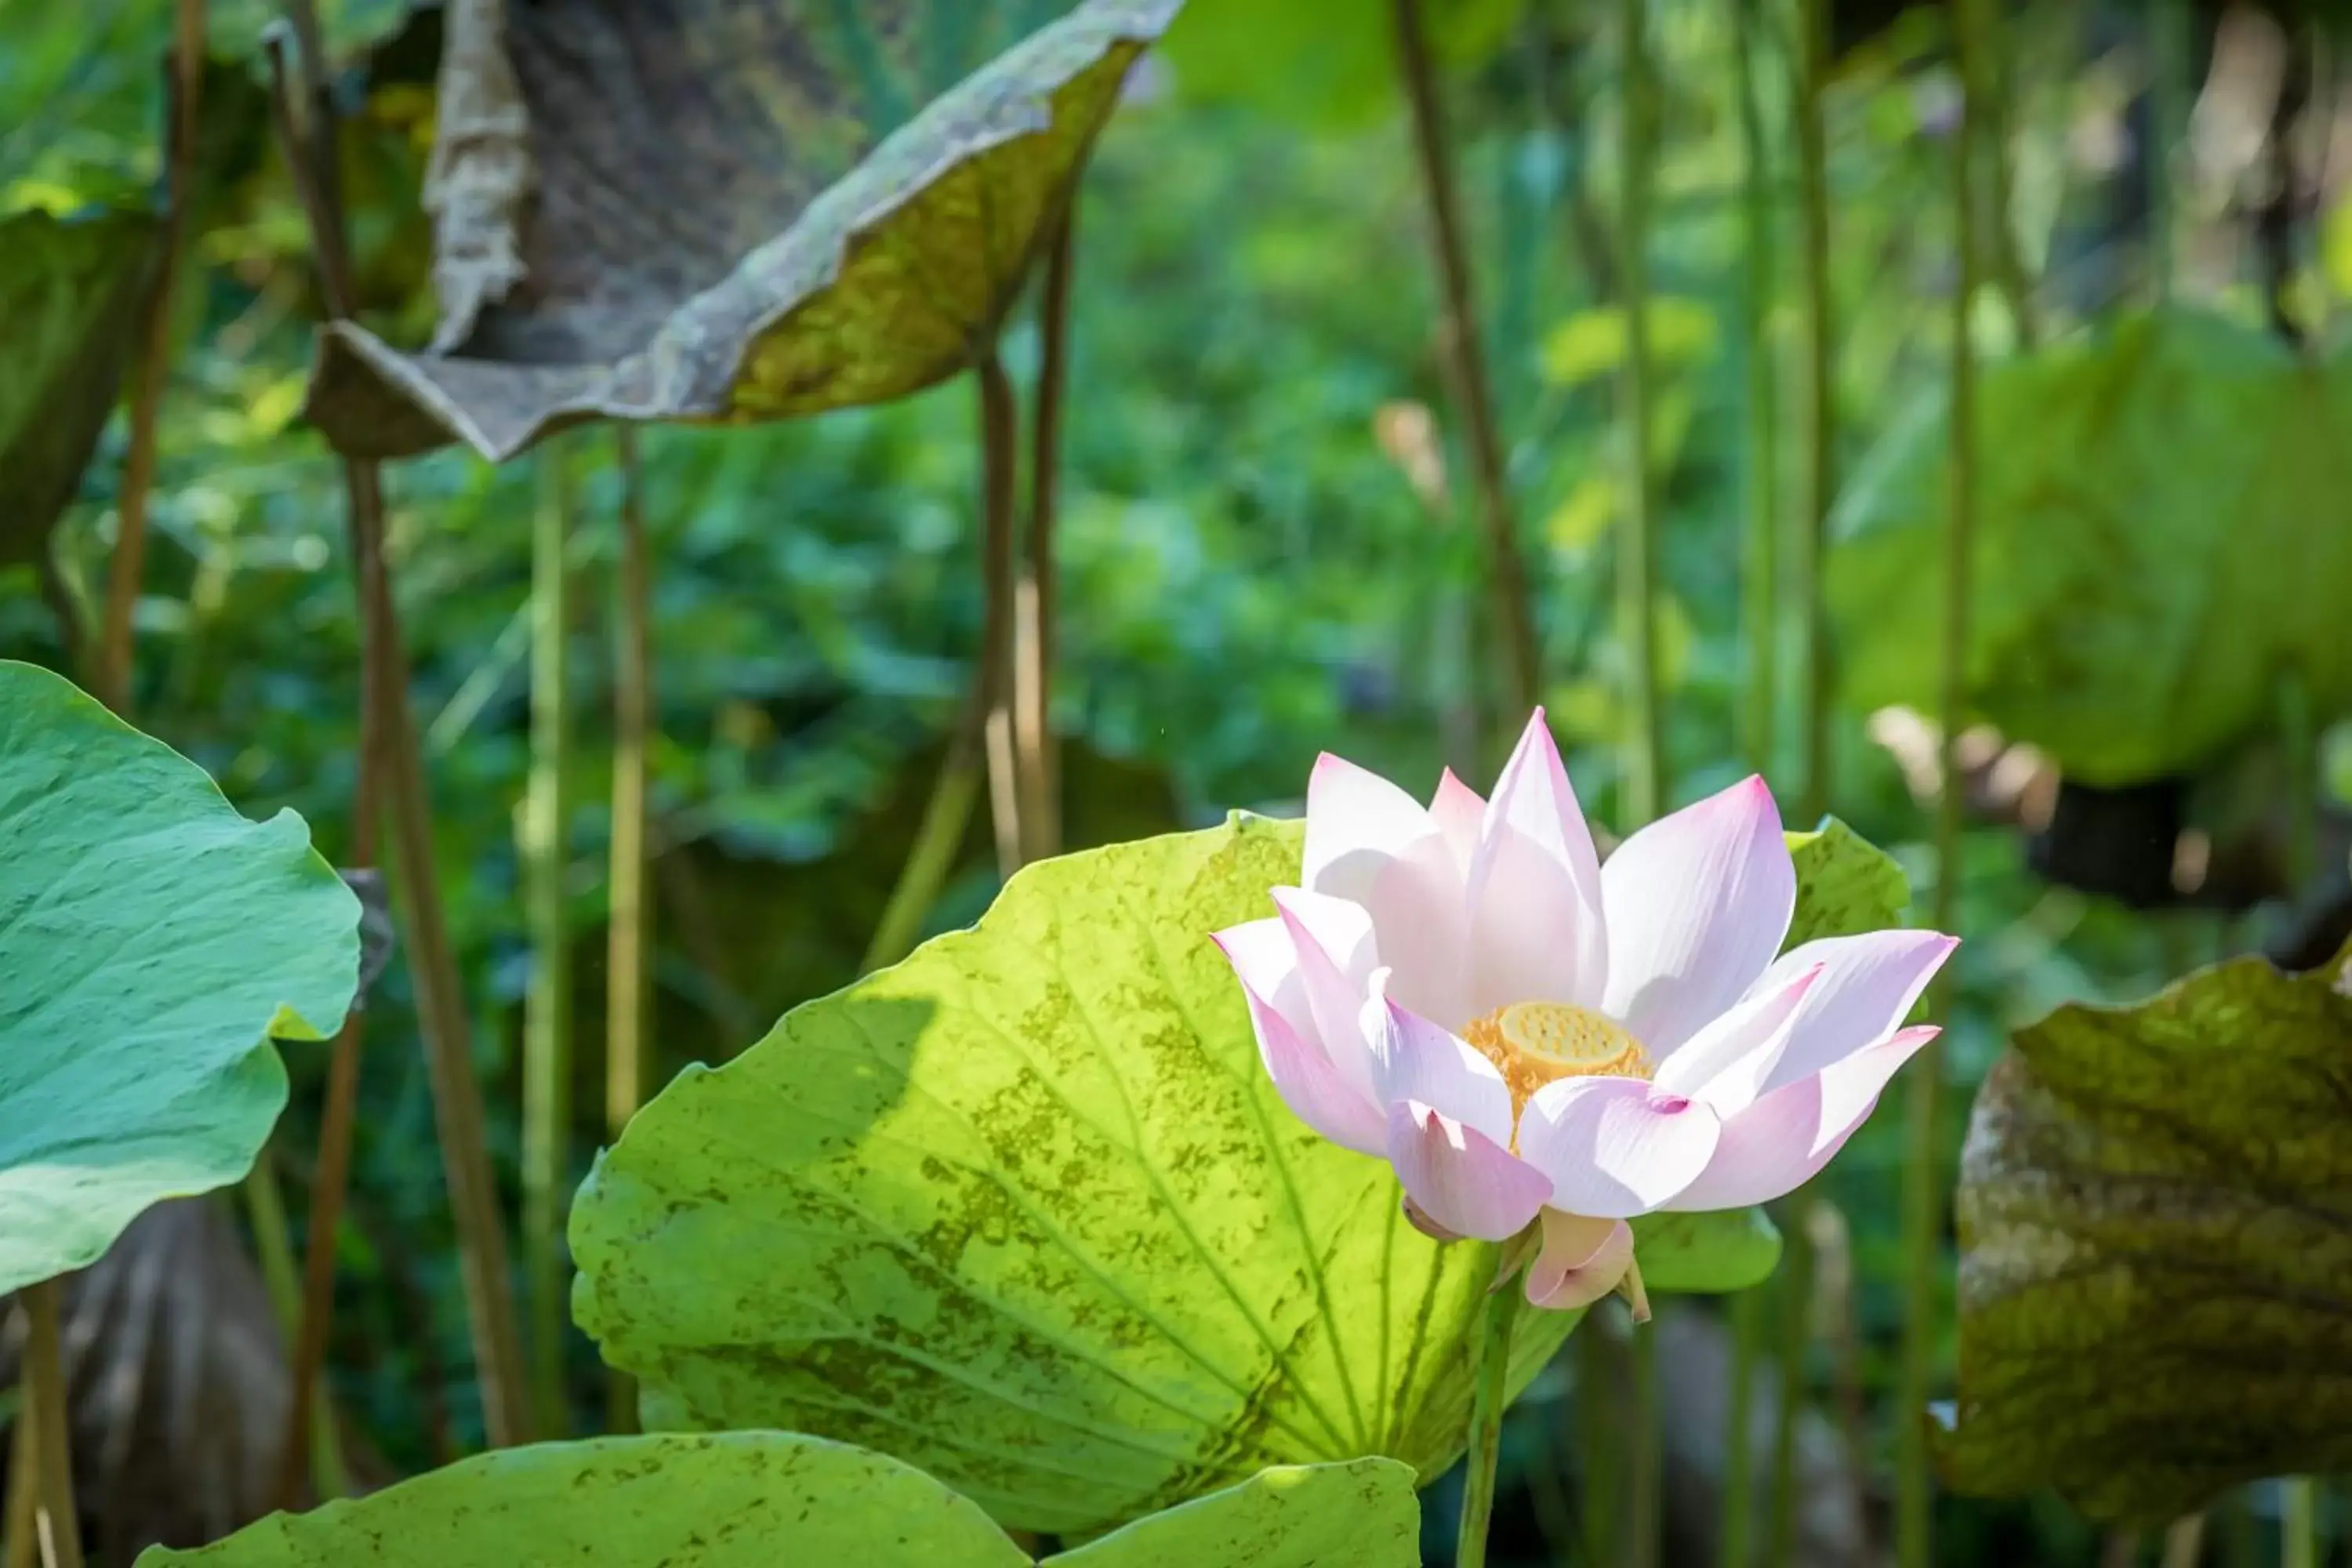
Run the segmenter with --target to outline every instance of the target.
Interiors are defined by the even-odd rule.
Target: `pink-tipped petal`
[[[1795,873],[1771,794],[1761,779],[1753,777],[1634,832],[1613,854],[1601,873],[1610,949],[1603,1011],[1621,1021],[1654,1053],[1670,1052],[1745,994],[1771,962],[1788,930],[1795,902]]]
[[[1770,1201],[1795,1190],[1821,1171],[1867,1118],[1895,1071],[1939,1032],[1930,1026],[1904,1030],[1834,1064],[1822,1072],[1769,1092],[1725,1123],[1721,1139],[1706,1171],[1667,1206],[1690,1211],[1738,1208]]]
[[[1388,1154],[1408,1195],[1423,1215],[1444,1232],[1490,1240],[1505,1240],[1530,1224],[1543,1205],[1551,1187],[1543,1174],[1512,1155],[1504,1145],[1423,1103],[1401,1102],[1391,1107],[1388,1121]]]
[[[1789,1043],[1764,1080],[1766,1094],[1797,1082],[1881,1040],[1901,1026],[1935,974],[1958,945],[1958,939],[1926,931],[1884,931],[1802,943],[1782,957],[1759,983],[1759,989],[1806,967],[1820,966],[1822,973],[1793,1021]]]
[[[1472,971],[1467,1016],[1475,1016],[1513,1003],[1536,1000],[1597,1005],[1608,983],[1609,939],[1602,917],[1602,875],[1591,833],[1541,710],[1538,709],[1503,772],[1486,808],[1467,881]]]
[[[1219,947],[1246,990],[1276,1010],[1297,1032],[1312,1040],[1318,1034],[1308,1000],[1296,947],[1285,922],[1278,917],[1246,922],[1213,933],[1212,941]]]
[[[1482,834],[1487,801],[1464,783],[1449,768],[1444,770],[1431,805],[1430,816],[1441,833],[1461,872],[1466,879]]]
[[[1820,978],[1820,966],[1800,970],[1779,985],[1761,988],[1700,1029],[1697,1034],[1665,1056],[1654,1077],[1658,1089],[1705,1100],[1720,1116],[1730,1116],[1755,1100],[1765,1079],[1785,1048],[1803,999]]]
[[[1280,1097],[1296,1116],[1324,1138],[1361,1153],[1383,1157],[1387,1142],[1386,1117],[1372,1100],[1349,1084],[1313,1041],[1245,981],[1243,987],[1264,1065]]]
[[[1525,1278],[1526,1299],[1536,1307],[1562,1310],[1588,1307],[1617,1288],[1633,1261],[1634,1245],[1631,1229],[1623,1221],[1584,1217],[1548,1208],[1542,1215],[1542,1247]]]
[[[1309,778],[1301,884],[1311,890],[1361,903],[1386,866],[1421,838],[1436,831],[1428,812],[1406,792],[1377,774],[1331,754],[1320,755]]]
[[[1602,1218],[1629,1218],[1667,1205],[1706,1167],[1716,1149],[1721,1121],[1704,1102],[1658,1091],[1647,1081],[1627,1078],[1591,1077],[1560,1079],[1540,1089],[1528,1103],[1517,1130],[1520,1156],[1547,1174],[1552,1182],[1551,1205],[1569,1212]]]
[[[1272,890],[1280,919],[1294,949],[1298,977],[1316,1040],[1342,1077],[1367,1100],[1374,1100],[1375,1043],[1367,1036],[1364,1008],[1371,975],[1377,968],[1377,948],[1370,915],[1360,905],[1293,888],[1277,888]]]
[[[1450,1032],[1391,1000],[1385,1000],[1384,1030],[1377,1083],[1378,1099],[1388,1107],[1414,1100],[1475,1130],[1496,1144],[1508,1147],[1514,1131],[1514,1110],[1507,1084],[1491,1060]]]

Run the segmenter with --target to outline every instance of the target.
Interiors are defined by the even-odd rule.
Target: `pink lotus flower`
[[[1602,865],[1539,710],[1486,802],[1447,772],[1427,808],[1387,781],[1327,753],[1309,782],[1302,887],[1274,889],[1278,914],[1216,935],[1244,987],[1265,1066],[1288,1107],[1320,1135],[1394,1166],[1415,1223],[1437,1237],[1540,1242],[1525,1289],[1535,1305],[1573,1309],[1621,1287],[1643,1308],[1627,1219],[1654,1211],[1737,1209],[1788,1194],[1821,1169],[1866,1118],[1895,1071],[1937,1031],[1901,1023],[1958,940],[1930,931],[1895,930],[1807,942],[1776,958],[1794,911],[1796,878],[1771,794],[1754,777],[1637,831]]]

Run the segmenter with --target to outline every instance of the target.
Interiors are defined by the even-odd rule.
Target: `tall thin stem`
[[[1619,16],[1624,90],[1621,135],[1619,261],[1627,345],[1620,385],[1624,455],[1624,502],[1618,542],[1618,633],[1626,679],[1621,816],[1628,831],[1659,815],[1666,791],[1657,662],[1656,606],[1659,579],[1652,451],[1652,389],[1647,312],[1649,214],[1656,113],[1644,24],[1644,0],[1620,0]]]
[[[2290,1478],[2281,1483],[2282,1507],[2282,1568],[2319,1568],[2321,1561],[2321,1539],[2318,1482],[2311,1477]]]
[[[867,973],[898,962],[912,951],[961,847],[982,781],[981,732],[984,717],[984,699],[976,685],[974,698],[958,718],[912,847],[862,958],[859,973]]]
[[[1836,496],[1836,377],[1826,137],[1826,105],[1830,47],[1828,0],[1800,0],[1800,40],[1796,122],[1803,244],[1805,301],[1805,449],[1801,530],[1796,561],[1802,639],[1803,825],[1811,826],[1829,809],[1832,797],[1831,710],[1832,675],[1822,582],[1829,515]]]
[[[38,1446],[28,1402],[20,1394],[18,1414],[10,1429],[8,1482],[5,1522],[5,1568],[39,1568],[37,1512],[39,1498]]]
[[[1467,441],[1489,551],[1489,583],[1496,629],[1503,640],[1508,692],[1516,712],[1526,713],[1538,704],[1541,689],[1540,647],[1527,567],[1519,538],[1481,337],[1447,133],[1420,0],[1392,0],[1395,42],[1407,89],[1442,298],[1444,358]]]
[[[530,761],[520,837],[531,959],[524,1016],[522,1151],[524,1246],[531,1306],[530,1351],[537,1428],[544,1434],[562,1436],[569,1427],[564,1372],[568,1300],[562,1230],[572,1094],[572,995],[567,889],[569,812],[565,777],[571,749],[568,652],[571,627],[572,573],[565,558],[575,510],[566,443],[558,439],[538,453],[541,489],[534,518],[530,599]]]
[[[69,1417],[59,1327],[61,1289],[56,1280],[46,1280],[26,1288],[20,1294],[28,1317],[28,1334],[23,1355],[25,1398],[19,1419],[32,1422],[37,1472],[37,1508],[35,1521],[45,1568],[81,1568],[83,1559],[71,1468]]]
[[[614,604],[614,747],[609,873],[606,1111],[607,1137],[616,1140],[643,1100],[647,1073],[647,1030],[651,999],[652,907],[648,896],[648,749],[653,731],[651,566],[645,518],[642,471],[635,433],[627,425],[615,427],[615,462],[620,486]]]
[[[1013,651],[1017,616],[1017,574],[1014,518],[1017,473],[1018,412],[1013,389],[993,346],[977,366],[982,455],[982,574],[985,600],[981,657],[985,703],[983,728],[992,815],[1001,875],[1008,877],[1024,863],[1028,837],[1024,821],[1024,795],[1015,728]]]
[[[2283,668],[2276,679],[2276,709],[2285,771],[2288,826],[2285,863],[2288,884],[2296,898],[2305,894],[2319,871],[2317,727],[2309,689],[2298,666]],[[2296,1476],[2282,1482],[2282,1568],[2317,1568],[2322,1557],[2321,1492],[2317,1479]]]
[[[1742,617],[1748,653],[1742,744],[1751,768],[1768,772],[1774,759],[1778,679],[1780,536],[1778,445],[1779,371],[1770,326],[1777,282],[1777,239],[1770,161],[1757,71],[1757,56],[1767,46],[1759,0],[1738,0],[1734,49],[1744,163],[1743,209],[1745,277],[1742,299],[1747,389],[1747,506]],[[1739,1510],[1746,1506],[1735,1497],[1729,1506]]]
[[[2176,289],[2178,267],[2178,209],[2172,176],[2172,159],[2184,136],[2189,115],[2187,105],[2189,70],[2189,10],[2186,0],[2152,0],[2145,13],[2148,31],[2150,137],[2143,159],[2147,193],[2154,291],[2158,303],[2169,303]]]
[[[1733,1296],[1728,1306],[1733,1342],[1732,1373],[1727,1436],[1724,1510],[1718,1556],[1719,1568],[1751,1568],[1755,1552],[1754,1386],[1762,1334],[1762,1292],[1751,1289]]]
[[[1051,710],[1057,638],[1058,583],[1055,550],[1061,426],[1066,382],[1076,206],[1076,193],[1050,244],[1040,307],[1042,357],[1032,434],[1029,527],[1015,592],[1014,729],[1024,799],[1024,859],[1045,858],[1060,850],[1058,782]]]
[[[155,271],[145,303],[143,355],[137,364],[131,403],[129,438],[118,496],[118,528],[94,663],[95,695],[118,713],[126,710],[132,662],[135,609],[142,584],[148,525],[148,504],[158,462],[160,408],[170,365],[174,295],[190,220],[205,54],[206,0],[177,0],[172,64],[165,201]]]
[[[479,1088],[473,1079],[467,1017],[436,875],[433,833],[418,742],[407,693],[405,652],[384,558],[383,506],[376,465],[345,458],[347,515],[363,626],[378,633],[363,650],[362,679],[375,683],[382,708],[383,795],[392,827],[391,845],[426,1059],[488,1435],[493,1447],[528,1441],[530,1414],[509,1278],[505,1231],[487,1146]],[[285,30],[273,28],[264,40],[272,75],[274,115],[290,174],[312,235],[321,284],[331,315],[347,320],[352,294],[341,216],[329,198],[325,173],[311,162],[291,80]],[[328,112],[323,98],[304,89],[312,121]],[[318,81],[315,61],[304,61],[304,82]]]
[[[1501,1430],[1507,1401],[1511,1342],[1524,1292],[1516,1279],[1500,1281],[1489,1296],[1483,1320],[1467,1452],[1467,1469],[1455,1560],[1456,1568],[1484,1568],[1487,1561],[1487,1540],[1498,1475]]]
[[[1996,128],[1983,110],[1988,68],[1986,0],[1960,0],[1956,35],[1963,88],[1961,117],[1951,143],[1952,205],[1957,223],[1958,278],[1952,298],[1948,519],[1944,541],[1939,716],[1942,772],[1936,826],[1937,869],[1932,915],[1937,930],[1952,931],[1957,918],[1965,805],[1959,743],[1968,718],[1966,677],[1972,592],[1977,492],[1977,364],[1971,314],[1987,249],[1974,173],[1982,146]],[[1939,1341],[1943,1206],[1939,1138],[1942,1094],[1942,1051],[1931,1043],[1909,1067],[1904,1207],[1905,1311],[1898,1416],[1897,1555],[1903,1568],[1931,1568],[1934,1481],[1926,1408],[1932,1390],[1935,1350]],[[1951,970],[1946,970],[1936,1010],[1948,1023],[1951,1011]]]
[[[1980,124],[1978,156],[1983,161],[1990,204],[1989,260],[2001,290],[2008,297],[2019,347],[2031,351],[2041,339],[2041,323],[2032,272],[2026,262],[2017,230],[2013,187],[2012,52],[2004,45],[2003,29],[1967,16],[1964,1],[1960,26],[1977,31],[1968,68],[1976,79],[1964,91],[1975,93]]]
[[[1773,1436],[1766,1560],[1771,1568],[1795,1568],[1800,1506],[1798,1463],[1800,1426],[1808,1389],[1807,1359],[1811,1339],[1813,1256],[1810,1233],[1803,1220],[1801,1192],[1781,1204],[1777,1216],[1785,1243],[1779,1279],[1780,1320],[1779,1373]]]

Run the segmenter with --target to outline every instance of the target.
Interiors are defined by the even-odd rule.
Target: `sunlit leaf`
[[[1975,1108],[1957,1196],[1961,1247],[1958,1422],[1944,1448],[1954,1482],[1970,1492],[2016,1493],[2053,1489],[2095,1518],[2147,1526],[2196,1511],[2231,1485],[2268,1475],[2335,1470],[2352,1463],[2352,965],[2342,955],[2321,971],[2291,977],[2252,957],[2198,973],[2146,1003],[2124,1008],[2064,1007],[2021,1033],[1985,1081]]]
[[[1300,826],[1244,817],[1223,828],[1116,847],[1032,866],[1013,881],[978,928],[931,942],[904,964],[792,1013],[767,1041],[717,1072],[689,1071],[639,1116],[592,1175],[573,1212],[577,1316],[612,1361],[642,1377],[657,1426],[802,1427],[898,1452],[977,1499],[1007,1523],[1069,1531],[1100,1528],[1279,1465],[1387,1454],[1433,1475],[1461,1450],[1473,1333],[1496,1254],[1485,1246],[1436,1247],[1403,1223],[1389,1168],[1323,1142],[1289,1115],[1263,1073],[1236,987],[1207,933],[1269,910],[1268,889],[1297,878]],[[1769,1273],[1779,1242],[1760,1215],[1649,1218],[1638,1229],[1644,1276],[1659,1289],[1739,1289]],[[1857,919],[1884,888],[1878,854],[1837,827],[1797,843],[1801,862],[1828,883],[1798,938]],[[1518,1371],[1529,1376],[1573,1322],[1541,1312],[1525,1318]]]
[[[921,1472],[885,1456],[796,1434],[750,1432],[700,1436],[647,1436],[532,1446],[482,1454],[363,1498],[331,1503],[306,1515],[276,1514],[201,1550],[147,1552],[140,1568],[511,1568],[522,1563],[578,1564],[584,1568],[775,1568],[781,1564],[856,1564],[859,1568],[1029,1568],[1030,1561],[979,1509]]]
[[[521,102],[498,101],[499,74],[475,71],[468,90],[491,96],[480,117],[525,122],[530,216],[520,233],[442,228],[441,262],[456,246],[496,258],[509,244],[526,282],[467,321],[477,296],[499,299],[499,279],[459,292],[449,354],[404,355],[355,326],[331,333],[312,394],[310,414],[348,451],[395,458],[460,438],[494,460],[513,455],[552,427],[593,417],[736,421],[785,417],[901,396],[964,369],[989,342],[1137,60],[1181,0],[1087,0],[926,104],[930,80],[1000,34],[999,13],[964,4],[843,5],[815,0],[704,1],[628,14],[586,0],[508,9],[503,37]]]
[[[1852,935],[1897,925],[1910,900],[1907,880],[1894,859],[1832,816],[1816,831],[1786,835],[1798,874],[1798,896],[1785,947],[1825,937]]]
[[[1542,343],[1540,364],[1546,379],[1557,385],[1574,386],[1617,374],[1623,364],[1627,342],[1626,312],[1617,306],[1603,306],[1582,311],[1554,328]],[[1703,360],[1713,352],[1718,336],[1715,312],[1702,300],[1669,296],[1650,298],[1644,310],[1652,357],[1659,366],[1668,367]]]
[[[159,225],[146,214],[118,212],[72,221],[28,211],[0,221],[0,321],[7,323],[9,352],[0,369],[0,565],[34,561],[43,550],[58,516],[74,499],[81,476],[112,409],[141,315],[138,306],[152,276]]]
[[[121,722],[58,677],[24,664],[0,663],[0,1293],[92,1262],[141,1211],[160,1199],[211,1190],[245,1173],[285,1102],[285,1070],[265,1035],[315,1037],[339,1024],[356,985],[358,901],[310,847],[307,826],[289,811],[258,825],[239,816],[193,763]]]
[[[2120,784],[2195,768],[2275,720],[2282,671],[2294,670],[2322,715],[2352,703],[2352,362],[2305,363],[2261,331],[2174,310],[2131,320],[1989,370],[1982,388],[1980,489],[1967,679],[1971,705],[2012,741],[2035,744],[2082,783]],[[1927,405],[1901,424],[1843,500],[1827,578],[1848,702],[1933,710],[1938,687],[1948,446],[1941,407]]]
[[[1269,1469],[1246,1482],[1150,1516],[1075,1551],[1047,1559],[1044,1568],[1419,1568],[1420,1515],[1412,1468],[1391,1460],[1369,1458],[1344,1464]]]

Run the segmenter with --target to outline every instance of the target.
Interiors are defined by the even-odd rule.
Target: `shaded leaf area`
[[[1045,1560],[1046,1568],[1419,1568],[1420,1518],[1412,1468],[1377,1458],[1346,1463],[1267,1469],[1244,1483],[1146,1518],[1082,1548]]]
[[[1952,1480],[1968,1491],[2010,1495],[2050,1488],[2099,1520],[2147,1526],[2195,1511],[2231,1484],[2277,1474],[2336,1470],[2352,1462],[2352,971],[2347,954],[2311,974],[2290,976],[2254,958],[2204,970],[2136,1007],[2066,1006],[2021,1034],[1988,1078],[1975,1105],[1957,1200],[1961,1245],[1958,1420],[1943,1448]]]
[[[335,1501],[310,1514],[273,1516],[200,1550],[147,1552],[140,1568],[210,1564],[230,1568],[509,1568],[522,1549],[530,1561],[630,1568],[770,1568],[778,1563],[858,1563],[868,1568],[1031,1568],[1031,1560],[980,1509],[922,1472],[885,1455],[797,1433],[657,1435],[538,1445],[480,1455],[356,1500]],[[1355,1568],[1411,1568],[1418,1560],[1419,1515],[1411,1469],[1387,1460],[1365,1459],[1345,1464],[1275,1470],[1045,1561],[1076,1568],[1307,1568],[1345,1563]]]
[[[1189,0],[1182,16],[1170,29],[1165,51],[1178,85],[1186,94],[1212,101],[1229,102],[1284,122],[1321,131],[1356,129],[1403,111],[1391,6],[1387,0],[1286,0],[1276,5],[1259,0]],[[1450,0],[1426,7],[1430,47],[1441,64],[1462,68],[1486,65],[1507,45],[1527,9],[1526,0]]]
[[[1472,1341],[1496,1253],[1486,1246],[1437,1247],[1404,1224],[1390,1169],[1322,1141],[1289,1115],[1263,1073],[1238,992],[1207,933],[1270,910],[1269,888],[1297,879],[1301,826],[1244,816],[1224,827],[1070,856],[1024,869],[975,929],[935,940],[901,965],[793,1012],[764,1043],[717,1072],[688,1071],[635,1121],[583,1187],[574,1212],[575,1314],[611,1360],[644,1380],[650,1425],[804,1428],[901,1453],[1022,1527],[1080,1532],[1135,1517],[1276,1465],[1387,1454],[1432,1477],[1458,1457],[1468,1406]],[[1770,1272],[1779,1241],[1760,1215],[1660,1215],[1639,1226],[1644,1275],[1659,1289],[1736,1289]],[[1798,844],[1811,874],[1850,889],[1828,900],[1851,910],[1884,858],[1841,831]],[[1524,1316],[1516,1372],[1529,1378],[1575,1324],[1571,1314]]]
[[[30,211],[0,220],[0,321],[8,323],[10,352],[0,370],[0,567],[39,560],[58,516],[76,495],[81,476],[110,416],[142,314],[139,307],[153,278],[160,225],[150,214],[119,212],[70,220]]]
[[[2011,740],[2034,743],[2081,783],[2115,785],[2193,769],[2272,722],[2282,670],[2297,671],[2323,718],[2352,704],[2352,526],[2344,498],[2352,492],[2352,371],[2342,358],[2309,364],[2256,330],[2180,310],[2137,317],[1988,371],[1981,395],[1980,516],[1967,681],[1970,704]],[[1941,403],[1927,403],[1893,434],[1843,501],[1827,580],[1849,702],[1935,709],[1938,645],[1917,629],[1939,624],[1948,439]]]
[[[720,1435],[635,1436],[532,1446],[479,1455],[363,1499],[335,1502],[309,1514],[273,1516],[198,1551],[146,1552],[140,1568],[216,1563],[224,1568],[509,1568],[520,1561],[677,1568],[770,1568],[778,1563],[856,1563],[866,1568],[1024,1568],[1031,1561],[977,1508],[919,1471],[885,1456],[794,1434],[732,1433]]]
[[[310,395],[310,414],[345,451],[399,458],[460,438],[493,460],[509,457],[551,428],[587,418],[740,420],[782,417],[898,397],[962,370],[992,338],[1141,49],[1157,36],[1181,0],[1087,0],[925,105],[926,82],[991,40],[995,12],[961,4],[691,0],[655,7],[600,0],[557,0],[509,10],[504,37],[527,133],[531,193],[516,254],[525,279],[508,299],[442,326],[458,338],[448,355],[405,355],[354,325],[331,331]]]
[[[286,1100],[285,1068],[265,1037],[315,1038],[339,1023],[356,986],[358,901],[310,847],[308,828],[290,810],[257,825],[239,816],[195,765],[122,723],[60,678],[29,666],[0,662],[0,1293],[94,1261],[139,1213],[160,1199],[208,1191],[246,1173]]]

